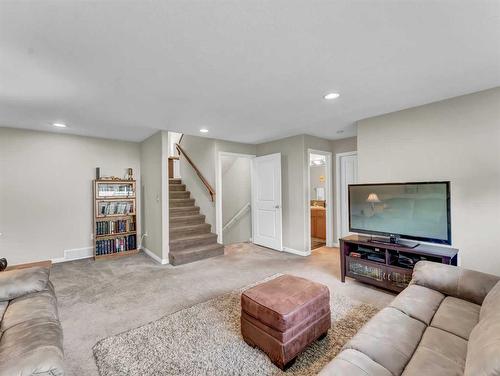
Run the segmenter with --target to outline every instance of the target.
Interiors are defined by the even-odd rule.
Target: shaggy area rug
[[[93,348],[94,356],[101,376],[196,375],[316,375],[341,349],[344,344],[378,311],[375,307],[361,303],[331,291],[332,328],[326,338],[313,344],[299,356],[294,365],[284,373],[272,364],[264,353],[247,345],[242,338],[240,332],[240,293],[251,286],[247,286],[239,291],[226,294],[166,316],[156,321],[143,326],[99,341]]]

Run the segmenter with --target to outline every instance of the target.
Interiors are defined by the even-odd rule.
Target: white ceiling
[[[500,85],[500,1],[421,0],[407,1],[317,1],[313,0],[197,1],[14,1],[2,0],[0,4],[0,126],[27,128],[138,141],[153,133],[155,129],[168,129],[196,135],[202,126],[211,131],[205,136],[252,143],[303,133],[334,139],[355,135],[354,122],[360,119],[419,105]],[[323,94],[337,90],[342,96],[335,101],[324,101]],[[57,130],[48,125],[54,121],[65,121],[71,129]]]

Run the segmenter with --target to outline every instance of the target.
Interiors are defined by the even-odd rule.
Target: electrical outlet
[[[90,235],[90,239],[93,240],[94,240],[94,235],[92,232]]]

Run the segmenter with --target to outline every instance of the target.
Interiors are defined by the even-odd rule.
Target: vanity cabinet
[[[322,207],[311,207],[311,237],[321,239],[326,239],[326,209]]]

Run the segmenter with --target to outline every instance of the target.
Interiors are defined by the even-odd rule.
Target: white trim
[[[336,153],[336,170],[335,177],[336,181],[335,188],[335,193],[336,219],[336,228],[337,238],[340,238],[341,234],[340,217],[341,217],[340,212],[340,158],[346,156],[358,155],[357,151],[350,151],[352,152]]]
[[[166,131],[162,131],[161,137],[162,141],[161,146],[161,185],[160,183],[161,191],[161,202],[162,240],[162,260],[169,259],[169,210],[169,187],[168,164],[169,148],[170,132]]]
[[[150,250],[145,247],[141,247],[145,254],[152,258],[152,259],[160,264],[165,265],[169,263],[168,260],[169,259],[162,259]]]
[[[78,248],[66,250],[62,251],[64,252],[64,257],[51,259],[52,263],[58,263],[70,261],[79,260],[88,258],[92,258],[94,256],[93,251],[94,247],[85,247],[81,248]],[[87,251],[85,253],[75,257],[71,257],[71,253],[84,253],[80,251]]]
[[[326,246],[331,248],[334,244],[333,239],[333,228],[334,224],[333,217],[332,174],[332,152],[324,151],[308,148],[307,153],[307,182],[306,189],[307,193],[306,198],[306,212],[305,231],[307,238],[307,248],[310,252],[312,247],[311,236],[311,217],[310,204],[311,200],[310,181],[310,155],[315,154],[324,155],[326,158],[326,188],[325,192],[326,204]]]
[[[217,242],[223,245],[223,232],[222,209],[222,165],[221,156],[230,156],[235,157],[252,159],[256,157],[256,155],[227,152],[223,151],[218,151],[216,158],[216,182],[215,180],[216,202],[215,206],[216,212],[216,233],[218,236]],[[252,170],[250,169],[250,183],[252,187]],[[253,220],[252,222],[252,228],[253,226]],[[252,195],[252,189],[251,192]]]
[[[282,247],[283,251],[289,253],[301,256],[308,256],[312,253],[309,251],[300,251],[292,248],[286,247]]]

